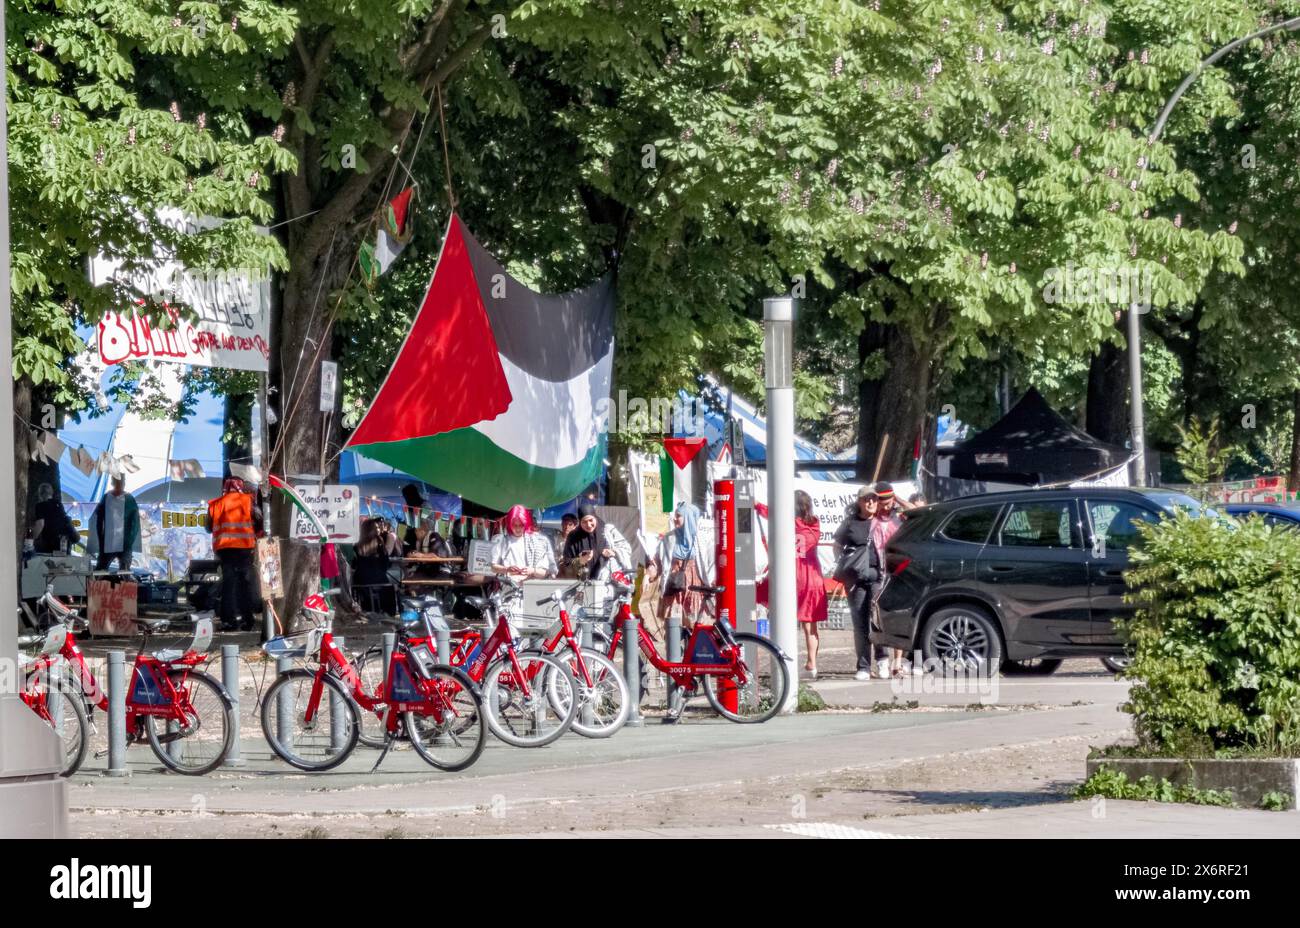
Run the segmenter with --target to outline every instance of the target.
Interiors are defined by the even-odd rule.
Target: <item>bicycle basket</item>
[[[306,631],[290,635],[273,637],[263,644],[262,649],[268,656],[275,658],[304,659],[318,654],[324,630],[320,628],[311,628]]]

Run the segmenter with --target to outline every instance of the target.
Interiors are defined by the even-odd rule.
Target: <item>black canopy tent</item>
[[[1128,449],[1100,441],[1061,417],[1034,388],[1030,388],[1013,408],[996,423],[972,438],[940,451],[949,458],[949,476],[959,479],[1035,486],[1073,481],[1095,476],[1123,465],[1131,457]]]

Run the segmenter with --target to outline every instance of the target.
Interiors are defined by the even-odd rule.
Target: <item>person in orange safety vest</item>
[[[214,550],[222,566],[222,581],[220,613],[223,630],[252,630],[255,626],[254,574],[256,538],[263,534],[263,514],[251,495],[246,492],[243,481],[235,476],[224,479],[222,496],[208,502],[208,513],[205,523],[207,530],[212,533]],[[236,626],[236,612],[240,620]]]

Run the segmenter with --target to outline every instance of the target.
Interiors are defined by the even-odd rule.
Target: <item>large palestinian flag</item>
[[[349,439],[348,447],[473,501],[502,511],[515,503],[541,508],[575,497],[599,475],[606,444],[601,404],[609,398],[613,352],[614,288],[609,275],[582,291],[553,296],[536,293],[511,277],[480,245],[453,214],[429,288],[411,330],[368,412]]]

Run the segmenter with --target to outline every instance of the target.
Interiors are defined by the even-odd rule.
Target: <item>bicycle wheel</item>
[[[263,698],[261,709],[261,722],[264,735],[272,750],[282,759],[298,769],[313,772],[329,770],[345,761],[357,744],[360,727],[357,706],[340,682],[329,674],[321,674],[318,706],[310,722],[305,718],[317,679],[315,672],[300,667],[282,674],[273,682]]]
[[[509,744],[521,747],[540,747],[555,741],[569,729],[579,708],[579,702],[573,695],[575,685],[566,665],[550,655],[538,653],[516,653],[523,680],[518,679],[508,653],[489,665],[482,684],[482,691],[489,727],[497,737]],[[553,702],[549,695],[553,686],[558,695]],[[553,682],[550,678],[553,673],[557,678]]]
[[[84,761],[89,745],[89,724],[80,689],[72,690],[65,685],[56,692],[50,690],[48,674],[42,673],[27,680],[28,692],[40,694],[42,701],[40,708],[33,707],[61,738],[64,750],[64,758],[61,775],[67,778],[76,772]]]
[[[423,685],[431,691],[426,710],[404,713],[405,726],[413,748],[428,763],[442,770],[457,771],[471,766],[481,755],[487,736],[487,721],[482,700],[468,676],[462,672],[448,667],[439,666],[432,669],[430,677]]]
[[[381,689],[385,681],[385,672],[382,646],[373,646],[352,659],[352,665],[360,677],[362,689],[368,696],[372,696]],[[380,749],[384,747],[385,737],[384,707],[381,703],[375,710],[368,710],[358,705],[360,724],[358,739],[361,744],[369,748]]]
[[[144,717],[144,727],[149,743],[155,754],[164,765],[175,772],[190,775],[206,774],[220,765],[227,755],[239,729],[232,704],[223,687],[214,679],[201,671],[171,670],[168,676],[173,687],[184,696],[185,722],[183,727],[173,720],[150,716]]]
[[[742,686],[730,675],[721,676],[703,675],[703,687],[708,701],[719,714],[732,721],[742,723],[759,723],[770,719],[780,711],[787,697],[789,685],[788,668],[778,649],[767,639],[747,633],[735,633],[734,637],[743,650],[747,680]],[[737,708],[734,712],[724,705],[718,692],[720,680],[736,690]]]
[[[624,725],[630,712],[629,690],[620,667],[604,654],[591,649],[582,649],[582,660],[588,672],[584,675],[573,652],[567,649],[554,655],[564,662],[570,673],[579,699],[579,709],[572,724],[573,731],[587,738],[609,738]],[[563,702],[565,692],[569,689],[556,674],[548,675],[548,696],[561,711],[568,709]]]

